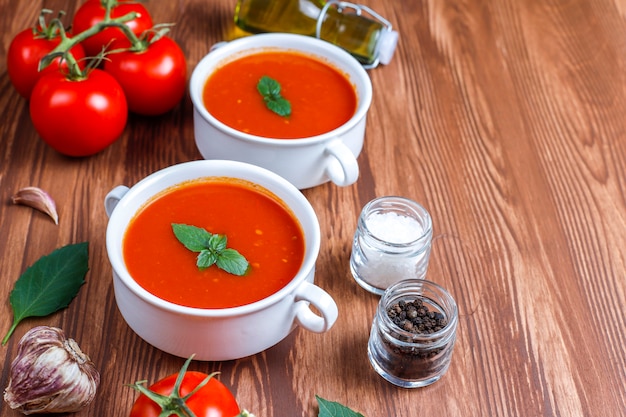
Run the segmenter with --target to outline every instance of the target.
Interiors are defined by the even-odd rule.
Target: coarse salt
[[[366,220],[367,227],[374,236],[379,239],[391,243],[400,244],[404,244],[412,242],[420,238],[423,234],[424,230],[421,224],[413,218],[406,216],[400,215],[394,212],[384,212],[380,213],[372,213]]]

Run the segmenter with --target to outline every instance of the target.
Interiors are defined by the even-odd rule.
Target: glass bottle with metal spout
[[[342,1],[330,0],[238,0],[235,11],[235,23],[241,29],[250,33],[283,32],[312,36],[325,40],[338,46],[350,53],[367,68],[375,68],[379,63],[388,64],[394,54],[398,39],[398,34],[387,20],[366,6]]]

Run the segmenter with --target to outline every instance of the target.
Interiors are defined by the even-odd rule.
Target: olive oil
[[[390,23],[370,9],[365,6],[345,2],[314,0],[238,0],[235,11],[235,23],[241,29],[250,33],[285,32],[317,37],[339,46],[351,54],[365,66],[369,68],[375,67],[379,63],[388,64],[394,53],[398,37],[397,31],[393,31]]]

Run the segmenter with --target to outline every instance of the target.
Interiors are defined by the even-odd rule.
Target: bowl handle
[[[129,188],[121,185],[116,187],[107,194],[104,201],[105,209],[108,217],[110,217],[113,211],[123,196],[128,192]]]
[[[296,313],[296,320],[300,326],[315,333],[322,333],[328,331],[334,324],[338,316],[338,309],[336,303],[330,295],[319,287],[307,281],[303,281],[296,290],[295,295],[295,301],[306,301],[303,303],[298,303]],[[309,303],[315,307],[320,314],[315,313],[309,308]]]
[[[350,150],[339,138],[328,143],[325,150],[326,154],[331,157],[326,166],[326,174],[332,182],[339,186],[347,186],[356,182],[359,175],[359,167],[355,156]]]

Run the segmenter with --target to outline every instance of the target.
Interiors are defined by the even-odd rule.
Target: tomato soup
[[[354,86],[345,74],[327,63],[301,53],[289,51],[267,51],[244,56],[222,65],[210,75],[204,87],[203,96],[204,104],[209,113],[226,125],[239,131],[257,136],[280,139],[290,139],[303,138],[324,134],[345,124],[355,114],[357,106],[357,95]],[[290,116],[280,116],[268,109],[262,96],[257,89],[257,84],[264,75],[280,83],[280,95],[291,103],[291,112]]]
[[[151,293],[162,299],[183,306],[212,309],[234,307],[252,303],[267,297],[281,289],[294,278],[303,262],[305,244],[304,235],[299,222],[281,200],[266,189],[246,181],[230,178],[208,178],[181,184],[165,191],[148,202],[132,219],[125,233],[123,244],[123,257],[129,273],[138,284]],[[250,268],[244,276],[236,276],[214,266],[201,270],[196,266],[197,253],[186,248],[175,236],[172,229],[172,223],[186,224],[206,229],[209,233],[226,235],[228,247],[236,250],[248,260]]]

